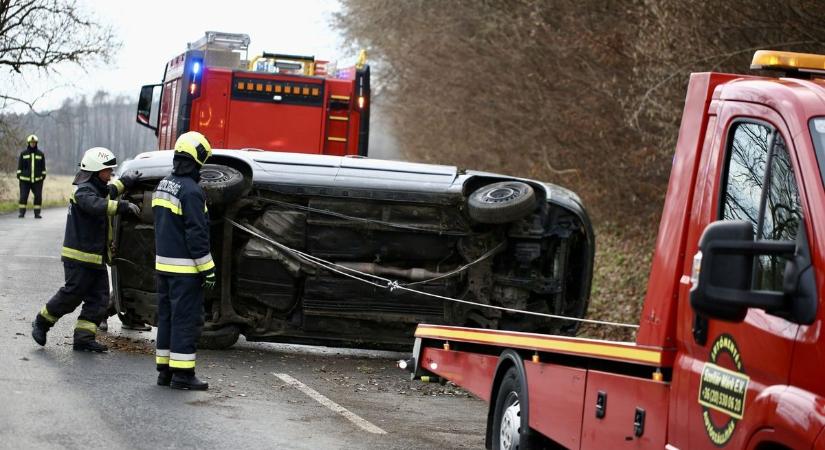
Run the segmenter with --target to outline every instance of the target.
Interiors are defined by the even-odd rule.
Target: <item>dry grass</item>
[[[45,181],[43,196],[43,208],[51,207],[65,206],[74,189],[72,184],[73,176],[61,175],[49,175]],[[0,174],[0,213],[5,213],[17,210],[19,198],[19,188],[18,181],[13,174]],[[29,198],[29,209],[33,203],[33,197],[30,193]]]
[[[655,238],[655,236],[631,236],[609,223],[598,227],[596,234],[597,238],[595,267],[591,301],[587,317],[591,319],[615,322],[638,324],[647,284]],[[584,337],[626,341],[635,341],[635,333],[632,329],[608,326],[585,325],[581,327],[579,334]]]

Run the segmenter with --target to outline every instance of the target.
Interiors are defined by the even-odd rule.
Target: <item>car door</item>
[[[691,313],[693,329],[683,334],[684,352],[677,370],[684,371],[687,398],[682,400],[687,418],[688,433],[678,433],[688,438],[690,449],[743,448],[760,417],[757,396],[770,386],[787,384],[795,337],[799,326],[783,318],[752,307],[742,322],[737,323],[705,318]],[[783,120],[774,110],[761,105],[727,101],[720,106],[713,153],[707,160],[709,165],[697,180],[701,194],[691,226],[691,235],[698,237],[709,223],[719,220],[740,220],[752,223],[755,239],[793,241],[803,218],[795,166],[793,144]],[[781,292],[785,261],[776,257],[755,257],[751,289]],[[693,268],[692,258],[687,257],[682,274],[690,275]],[[679,301],[689,305],[688,289],[681,289]],[[690,256],[697,253],[697,244],[694,240],[687,249]]]

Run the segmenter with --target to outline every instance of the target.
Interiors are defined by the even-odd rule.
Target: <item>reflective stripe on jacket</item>
[[[159,273],[167,275],[194,275],[214,270],[215,266],[210,250],[209,221],[203,190],[192,177],[171,174],[160,182],[153,195],[152,204],[155,228],[156,258],[156,269]]]
[[[70,198],[63,247],[61,252],[62,260],[76,262],[102,268],[104,263],[111,263],[111,258],[110,246],[112,238],[112,218],[118,211],[119,202],[115,198],[122,192],[121,185],[113,184],[106,185],[97,176],[93,176],[89,181],[80,184]]]
[[[36,148],[27,147],[24,151],[20,153],[18,161],[17,178],[21,181],[35,183],[44,180],[46,176],[46,169],[45,156],[43,152]]]

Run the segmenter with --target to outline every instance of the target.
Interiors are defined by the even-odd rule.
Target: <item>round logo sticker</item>
[[[698,402],[702,407],[703,421],[707,435],[714,444],[721,447],[727,444],[733,435],[738,421],[742,419],[745,411],[745,401],[750,378],[745,374],[741,355],[733,337],[727,334],[722,334],[712,344],[708,362],[704,365],[700,381]]]

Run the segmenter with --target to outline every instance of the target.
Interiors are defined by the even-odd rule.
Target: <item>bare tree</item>
[[[107,62],[119,45],[112,27],[99,22],[73,0],[0,0],[0,75],[4,80],[0,89],[0,113],[12,105],[24,105],[34,112],[36,103],[44,93],[38,92],[27,95],[20,93],[19,84],[32,75],[54,74],[67,63],[83,67],[98,61]],[[18,140],[20,132],[12,128],[10,124],[4,123],[0,128],[0,166],[8,165],[14,158],[18,145],[8,145]]]

